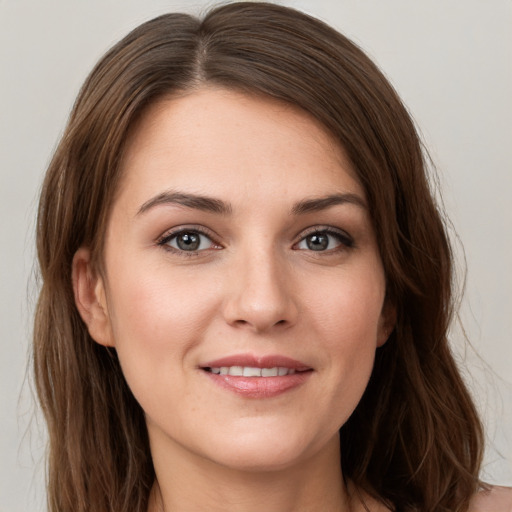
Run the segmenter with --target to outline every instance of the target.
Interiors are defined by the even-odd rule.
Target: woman
[[[173,13],[139,26],[106,54],[85,82],[46,177],[41,198],[38,223],[38,251],[43,283],[35,324],[35,371],[40,400],[48,423],[50,438],[48,495],[51,511],[280,511],[427,511],[508,510],[512,498],[507,490],[486,488],[478,479],[483,437],[475,409],[454,362],[446,339],[451,313],[451,254],[443,222],[429,190],[420,142],[405,108],[375,65],[351,42],[322,23],[296,11],[265,3],[238,3],[216,8],[202,20]]]

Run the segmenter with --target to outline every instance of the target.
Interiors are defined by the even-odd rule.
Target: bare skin
[[[318,459],[314,468],[308,464],[293,470],[266,472],[242,472],[219,466],[212,462],[210,466],[196,465],[191,469],[180,467],[160,469],[158,479],[153,489],[148,512],[153,512],[210,510],[214,512],[234,511],[239,512],[255,512],[263,509],[269,512],[291,512],[296,511],[327,512],[344,510],[348,511],[359,510],[347,490],[342,484],[341,470],[332,463]],[[332,465],[332,471],[326,473],[326,468]],[[192,470],[195,476],[190,478]]]
[[[344,483],[340,461],[338,432],[357,405],[369,381],[377,348],[385,343],[396,321],[394,307],[386,301],[386,281],[364,192],[343,152],[319,124],[304,112],[272,100],[219,89],[206,88],[152,105],[129,138],[122,166],[123,176],[108,222],[102,273],[93,267],[87,247],[75,254],[73,276],[77,305],[95,342],[116,348],[125,378],[145,413],[156,477],[148,512],[260,512],[381,512],[387,509]],[[285,369],[285,375],[262,374]],[[256,368],[260,375],[244,375]]]
[[[386,302],[385,277],[363,189],[342,151],[321,126],[306,113],[276,101],[219,89],[204,89],[151,106],[128,141],[123,167],[123,176],[107,228],[103,272],[99,275],[91,265],[87,248],[80,249],[74,258],[76,301],[93,337],[98,343],[116,348],[126,380],[145,412],[157,481],[150,508],[163,511],[209,510],[258,511],[264,502],[266,512],[358,510],[343,484],[340,464],[338,431],[358,403],[371,374],[376,348],[385,342],[394,324],[394,309]],[[221,376],[213,371],[224,366],[231,372],[259,367],[271,372],[285,369],[284,377]]]

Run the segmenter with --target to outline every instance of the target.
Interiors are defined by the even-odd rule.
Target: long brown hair
[[[64,134],[46,174],[38,213],[37,244],[42,284],[35,321],[34,360],[37,389],[49,430],[48,494],[50,512],[145,512],[154,475],[143,412],[133,397],[123,377],[115,351],[93,342],[75,307],[71,279],[72,258],[79,247],[87,246],[100,266],[103,237],[120,172],[120,163],[127,134],[147,106],[163,96],[189,91],[205,83],[268,96],[299,106],[320,121],[343,147],[365,189],[386,274],[388,298],[397,306],[396,328],[386,344],[378,349],[373,374],[361,402],[341,431],[341,459],[344,476],[397,511],[465,511],[479,484],[478,475],[482,451],[482,431],[475,408],[454,362],[446,336],[452,313],[452,257],[443,221],[429,187],[424,156],[414,124],[392,87],[368,57],[348,39],[323,23],[292,9],[270,3],[233,3],[213,10],[202,20],[183,14],[167,14],[139,26],[111,49],[94,68],[78,96]]]

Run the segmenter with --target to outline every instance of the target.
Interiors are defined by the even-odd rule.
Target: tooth
[[[260,377],[261,375],[261,368],[249,367],[244,367],[243,370],[243,376],[246,377]]]
[[[214,374],[250,377],[270,377],[292,375],[297,372],[296,370],[283,367],[264,368],[233,366],[231,367],[210,367],[210,372]]]

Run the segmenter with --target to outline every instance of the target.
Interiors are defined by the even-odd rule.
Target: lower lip
[[[203,371],[213,382],[223,388],[240,395],[249,398],[268,398],[277,396],[298,387],[306,382],[311,375],[313,371],[307,371],[295,373],[291,375],[272,377],[248,377],[216,374],[209,372]]]

